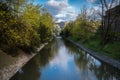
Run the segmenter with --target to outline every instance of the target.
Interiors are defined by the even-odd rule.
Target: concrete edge
[[[97,59],[110,65],[120,70],[120,62],[109,57],[98,53],[91,50],[87,48],[86,48],[80,44],[77,43],[72,40],[71,40],[67,38],[64,39],[67,40],[75,45],[85,51],[89,54]]]
[[[13,77],[19,70],[21,68],[26,64],[28,63],[26,62],[28,62],[34,57],[38,54],[36,53],[32,53],[30,57],[29,56],[28,60],[27,60],[22,64],[24,65],[21,65],[15,72],[14,70],[14,74],[12,76],[11,75],[9,79]],[[37,47],[37,52],[41,51],[48,43],[43,43],[45,44],[41,44],[41,45],[38,49]]]
[[[0,80],[8,80],[14,76],[17,72],[17,70],[18,72],[20,68],[21,68],[29,61],[36,55],[38,54],[36,53],[32,53],[31,55],[27,54],[26,54],[21,57],[17,57],[20,58],[16,61],[14,61],[14,64],[12,64],[3,68],[4,69],[0,70],[0,73],[3,75],[0,75]],[[43,49],[48,43],[43,43],[45,44],[41,44],[39,48],[38,47],[37,52]]]

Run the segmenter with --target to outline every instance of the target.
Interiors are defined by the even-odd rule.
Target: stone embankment
[[[77,43],[69,39],[64,38],[75,45],[86,52],[91,55],[97,59],[106,63],[120,70],[120,62],[111,58],[104,55],[98,53],[86,48],[80,44]]]
[[[9,55],[8,55],[5,53],[1,51],[0,50],[0,54],[3,54],[1,55],[0,56],[0,80],[8,80],[13,76],[14,76],[15,73],[22,67],[31,59],[38,53],[28,54],[27,54],[21,50],[18,52],[20,53],[17,57],[13,57]],[[38,50],[39,52],[42,48],[46,47],[44,46],[48,44],[47,43],[42,45],[38,48],[37,52]]]

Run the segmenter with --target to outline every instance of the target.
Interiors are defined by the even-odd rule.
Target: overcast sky
[[[56,22],[67,21],[75,20],[75,19],[78,14],[79,12],[80,14],[80,9],[85,5],[86,6],[90,9],[92,6],[92,2],[96,1],[94,0],[35,0],[35,3],[37,3],[41,4],[49,11],[56,21]]]

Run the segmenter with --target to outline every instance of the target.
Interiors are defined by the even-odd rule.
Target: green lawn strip
[[[120,61],[120,42],[118,42],[110,43],[106,45],[102,48],[101,48],[99,44],[99,40],[91,40],[88,42],[83,42],[83,40],[79,40],[79,41],[72,37],[70,37],[68,38],[78,43],[83,45],[85,47],[97,52],[101,54],[103,54],[119,61]]]

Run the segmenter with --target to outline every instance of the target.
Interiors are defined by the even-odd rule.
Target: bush
[[[52,34],[52,27],[54,23],[53,22],[51,15],[46,11],[42,9],[41,8],[39,5],[35,5],[32,3],[27,3],[26,4],[27,0],[22,1],[24,2],[19,2],[22,4],[12,4],[15,1],[11,2],[11,1],[6,2],[8,1],[2,2],[1,0],[0,5],[1,9],[0,10],[0,48],[8,53],[18,52],[16,51],[20,49],[21,49],[27,52],[35,52],[37,47],[39,47],[41,43],[46,42],[51,38]],[[16,5],[18,8],[19,9],[14,9],[14,8]],[[12,5],[7,5],[8,3],[12,3],[10,4]],[[10,6],[15,6],[13,7]]]

